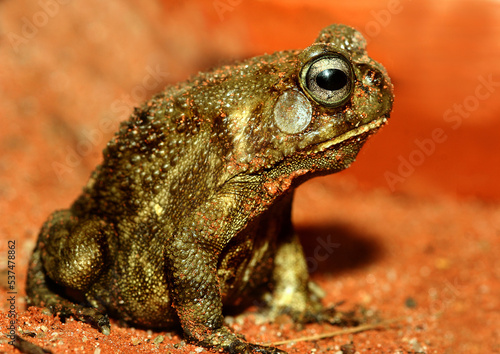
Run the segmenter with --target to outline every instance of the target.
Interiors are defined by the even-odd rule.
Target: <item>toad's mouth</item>
[[[348,131],[332,139],[318,144],[308,151],[308,155],[309,154],[317,153],[325,151],[334,146],[342,143],[349,139],[363,134],[369,132],[373,133],[386,123],[389,117],[385,115],[375,120]]]

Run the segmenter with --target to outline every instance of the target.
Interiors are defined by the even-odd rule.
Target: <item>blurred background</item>
[[[438,193],[488,200],[500,200],[499,112],[500,108],[500,7],[498,1],[464,0],[422,1],[401,0],[359,1],[355,2],[274,0],[152,1],[145,3],[134,1],[85,2],[62,0],[46,0],[41,2],[6,1],[1,4],[0,25],[0,117],[2,124],[0,171],[15,171],[17,185],[0,189],[0,197],[11,199],[21,198],[21,192],[41,182],[55,199],[63,186],[77,194],[92,168],[100,161],[102,148],[122,120],[128,116],[132,108],[168,84],[184,79],[197,72],[234,60],[285,49],[302,48],[310,45],[322,28],[334,22],[349,24],[360,30],[369,41],[369,54],[386,66],[395,85],[396,100],[390,124],[370,140],[353,167],[334,178],[351,178],[362,188],[379,188],[392,192],[431,195]]]
[[[419,351],[424,344],[432,348],[457,346],[467,338],[470,344],[462,348],[464,353],[499,351],[500,272],[498,241],[500,226],[500,2],[495,0],[361,0],[355,2],[324,0],[192,0],[188,1],[86,0],[0,1],[0,240],[18,240],[17,282],[23,294],[26,266],[41,224],[53,210],[66,207],[77,197],[93,169],[102,159],[101,151],[119,125],[135,107],[168,85],[215,66],[265,53],[309,47],[323,27],[336,22],[355,26],[368,40],[368,54],[386,67],[395,87],[395,105],[389,124],[369,140],[350,169],[303,184],[297,193],[294,216],[301,237],[312,240],[305,246],[315,278],[327,291],[330,303],[343,299],[380,309],[387,318],[411,315],[414,321],[404,331],[377,333],[388,337],[385,345]],[[320,265],[313,257],[319,238],[328,240],[331,234],[342,249]],[[0,261],[5,264],[7,242],[0,243]],[[366,349],[379,340],[367,334]],[[23,297],[18,304],[24,311]]]

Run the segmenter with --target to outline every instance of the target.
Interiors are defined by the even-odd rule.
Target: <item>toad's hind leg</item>
[[[107,239],[114,232],[112,226],[97,218],[81,221],[68,210],[54,212],[41,230],[36,248],[31,258],[28,272],[27,285],[28,304],[38,306],[45,306],[53,313],[59,313],[63,316],[72,316],[80,320],[89,322],[96,326],[105,334],[109,333],[109,318],[99,310],[93,307],[75,304],[61,295],[61,291],[72,290],[84,295],[91,286],[101,274],[106,265]]]

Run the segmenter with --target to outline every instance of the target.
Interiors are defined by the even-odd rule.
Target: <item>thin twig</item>
[[[375,329],[389,325],[402,320],[404,318],[399,318],[379,322],[381,323],[359,325],[359,326],[344,329],[336,331],[324,333],[292,339],[280,341],[273,342],[265,345],[270,345],[275,346],[292,343],[307,341],[311,341],[323,339],[340,335],[345,334],[350,334]]]

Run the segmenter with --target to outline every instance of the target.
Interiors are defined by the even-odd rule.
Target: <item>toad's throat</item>
[[[343,134],[336,137],[332,139],[318,144],[313,147],[308,153],[315,153],[322,152],[334,146],[354,137],[361,135],[367,132],[371,131],[375,132],[379,128],[387,122],[388,118],[384,116],[371,122],[360,126],[354,129],[348,131]]]

